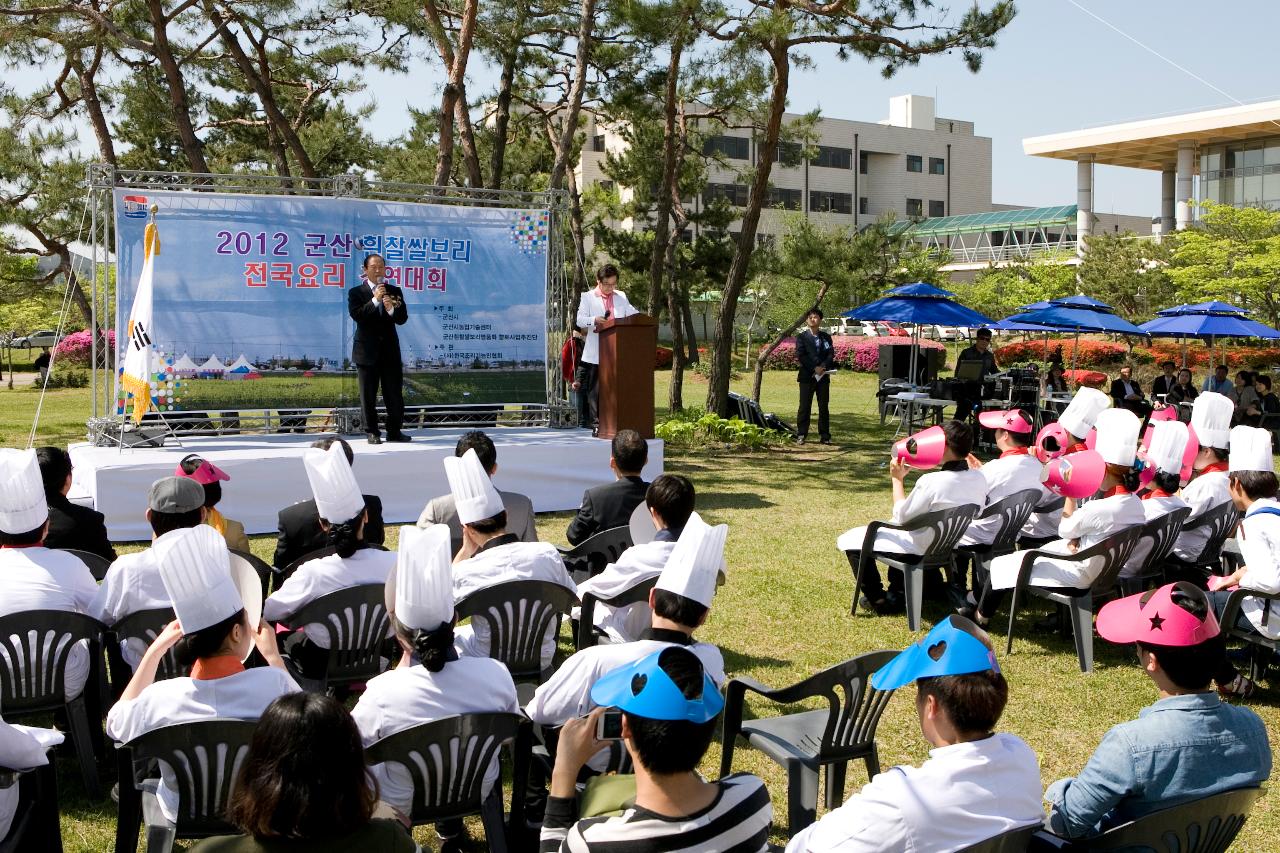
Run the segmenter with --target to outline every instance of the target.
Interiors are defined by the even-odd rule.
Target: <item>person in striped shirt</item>
[[[681,646],[670,646],[631,664],[610,671],[592,686],[592,700],[599,706],[587,716],[569,721],[561,731],[541,838],[541,853],[582,853],[698,851],[702,853],[762,853],[766,850],[773,809],[763,781],[749,774],[733,774],[714,782],[706,782],[696,771],[711,742],[724,701],[696,655]],[[636,799],[620,815],[576,820],[576,779],[585,762],[605,745],[597,736],[598,723],[609,708],[621,711],[620,735],[635,765]]]

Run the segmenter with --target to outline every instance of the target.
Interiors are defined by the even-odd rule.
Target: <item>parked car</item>
[[[12,345],[17,348],[24,348],[28,349],[40,347],[47,347],[52,348],[57,344],[59,339],[56,331],[52,330],[39,330],[22,337],[16,338]]]
[[[840,317],[827,320],[823,327],[824,331],[833,336],[848,336],[862,333],[861,330],[861,324],[857,321],[851,320],[847,318]]]
[[[924,337],[934,340],[947,342],[968,340],[970,336],[968,329],[957,327],[939,325],[925,326],[923,331]]]

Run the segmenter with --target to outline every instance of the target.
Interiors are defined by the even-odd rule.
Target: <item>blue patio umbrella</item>
[[[1280,338],[1280,331],[1246,317],[1243,309],[1221,301],[1211,301],[1192,305],[1181,305],[1159,311],[1157,317],[1141,326],[1149,334],[1155,336],[1184,338],[1197,337],[1206,340],[1210,349],[1211,359],[1217,337],[1248,337],[1268,339]],[[1184,347],[1183,363],[1185,367],[1186,356]]]
[[[1050,300],[1048,306],[1019,313],[1003,319],[1002,323],[1025,325],[1030,324],[1049,330],[1075,332],[1077,337],[1083,332],[1109,332],[1123,334],[1147,335],[1143,329],[1116,315],[1112,307],[1079,293],[1079,295]],[[1076,363],[1076,354],[1073,354],[1073,369]]]

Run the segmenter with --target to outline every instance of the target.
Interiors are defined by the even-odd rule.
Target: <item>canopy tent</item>
[[[226,365],[218,359],[216,355],[211,355],[209,359],[198,367],[198,373],[224,373],[226,370]]]
[[[180,375],[191,375],[196,373],[199,369],[198,365],[190,358],[189,354],[184,353],[173,366],[174,373]]]
[[[242,353],[227,369],[227,373],[250,373],[256,370],[253,364],[249,362]]]
[[[1216,341],[1218,337],[1247,337],[1269,339],[1280,338],[1280,331],[1261,323],[1247,318],[1243,309],[1221,301],[1211,301],[1190,305],[1180,305],[1160,311],[1155,319],[1143,324],[1142,328],[1151,336],[1184,338],[1195,337],[1205,340],[1209,345],[1211,364]],[[1186,367],[1186,349],[1184,344],[1182,366]]]

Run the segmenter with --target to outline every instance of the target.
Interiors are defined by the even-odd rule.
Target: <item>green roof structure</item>
[[[890,228],[890,232],[895,234],[905,232],[914,237],[939,236],[1034,228],[1057,225],[1066,226],[1076,224],[1077,205],[1059,205],[1047,207],[1017,209],[928,218],[917,221],[902,220],[894,223]]]

